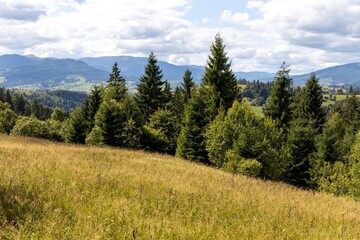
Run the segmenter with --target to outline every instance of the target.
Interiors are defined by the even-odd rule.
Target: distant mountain
[[[27,65],[33,64],[38,61],[34,58],[27,57],[13,54],[11,55],[4,55],[0,56],[0,70],[6,70],[11,69],[22,66]]]
[[[84,90],[88,91],[90,87],[97,83],[104,82],[108,79],[114,62],[118,63],[122,75],[126,78],[129,89],[131,90],[135,89],[140,77],[144,73],[144,68],[147,63],[147,58],[141,57],[117,56],[109,56],[93,58],[69,59],[41,58],[31,55],[24,56],[16,55],[2,55],[0,58],[0,87],[4,87],[24,89],[30,89],[53,90],[57,89],[74,90]],[[360,86],[360,63],[352,63],[324,69],[315,72],[322,85],[347,85]],[[199,84],[204,73],[204,67],[191,65],[187,66],[178,66],[162,61],[158,61],[164,75],[164,79],[169,81],[173,87],[179,85],[186,69],[191,70],[195,82]],[[275,74],[264,72],[235,72],[236,78],[243,78],[250,81],[255,80],[265,81],[264,82],[273,80]],[[305,74],[292,76],[295,85],[303,85],[311,74]]]
[[[121,71],[122,75],[128,80],[136,82],[138,81],[140,77],[144,72],[144,68],[147,63],[147,58],[141,57],[117,56],[112,57],[86,58],[78,59],[95,68],[106,70],[108,72],[110,72],[114,63],[117,62]],[[182,78],[186,69],[190,69],[195,82],[199,83],[204,71],[204,67],[194,66],[179,66],[175,65],[162,61],[157,61],[164,74],[164,79],[174,83],[181,81]]]
[[[67,59],[45,58],[40,58],[33,55],[22,56],[18,55],[4,55],[0,57],[0,86],[10,88],[52,90],[56,89],[87,90],[96,83],[105,82],[108,78],[113,66],[114,62],[118,63],[122,75],[126,78],[129,89],[135,89],[140,77],[143,73],[148,59],[144,57],[116,56],[108,56],[95,58]],[[186,69],[191,70],[194,81],[199,84],[204,73],[204,67],[191,65],[187,66],[178,66],[162,61],[157,61],[162,70],[164,75],[164,79],[169,81],[172,87],[179,85]],[[257,80],[267,81],[272,79],[273,74],[261,72],[238,72],[234,74],[239,78],[245,78],[249,80],[259,79]]]
[[[66,88],[67,85],[73,85],[77,83],[95,83],[103,81],[108,77],[108,72],[103,70],[94,68],[89,66],[84,62],[71,59],[52,59],[32,60],[30,59],[26,64],[4,71],[2,75],[5,79],[0,85],[6,87],[16,87],[23,88],[27,87],[31,89],[54,89],[62,87]]]
[[[315,73],[321,85],[347,85],[360,86],[360,63],[351,63],[349,64],[341,65],[333,67],[327,68],[321,70],[315,71]],[[294,85],[304,85],[306,81],[309,77],[311,73],[307,74],[299,75],[291,77],[293,78]]]

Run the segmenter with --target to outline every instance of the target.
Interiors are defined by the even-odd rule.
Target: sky
[[[179,65],[205,65],[215,36],[218,32],[223,39],[234,71],[257,71],[276,72],[284,61],[289,65],[293,74],[306,73],[327,67],[354,62],[360,62],[360,0],[182,0],[36,0],[0,0],[0,54],[31,54],[41,57],[72,58],[127,55],[147,57],[152,50],[160,60]]]

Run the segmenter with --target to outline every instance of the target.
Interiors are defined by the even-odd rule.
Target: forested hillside
[[[289,183],[298,187],[329,192],[336,195],[345,195],[360,199],[359,176],[360,158],[358,149],[360,142],[360,112],[359,101],[355,95],[350,95],[339,104],[324,108],[323,103],[324,99],[317,75],[311,74],[303,88],[293,88],[289,67],[284,62],[271,83],[253,82],[244,87],[235,76],[221,36],[217,34],[211,46],[201,83],[196,86],[190,70],[185,71],[181,85],[172,90],[167,81],[154,53],[150,54],[141,77],[135,94],[129,94],[125,80],[118,65],[114,63],[106,85],[94,85],[88,97],[82,106],[75,109],[68,118],[58,107],[45,117],[26,110],[18,109],[17,105],[3,104],[0,119],[1,131],[9,134],[39,137],[72,143],[98,145],[104,145],[161,152],[175,155],[182,158],[222,169],[233,173]],[[263,105],[263,116],[254,113],[247,102],[243,101],[244,96],[255,98],[259,105]],[[22,101],[22,94],[17,101]]]

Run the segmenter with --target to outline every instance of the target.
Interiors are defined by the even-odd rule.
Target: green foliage
[[[181,83],[181,91],[183,95],[183,101],[185,105],[191,97],[191,92],[195,84],[192,77],[192,72],[188,69],[184,72],[183,80]]]
[[[115,62],[112,68],[112,72],[110,74],[109,78],[107,82],[108,82],[109,86],[117,86],[121,88],[124,92],[123,93],[127,92],[126,91],[125,83],[125,79],[120,75],[120,70],[119,70],[117,62]]]
[[[211,46],[210,50],[211,54],[208,58],[207,63],[205,67],[205,72],[202,81],[203,85],[205,85],[207,90],[206,92],[207,98],[214,102],[211,107],[216,108],[212,111],[215,115],[211,117],[213,119],[217,113],[218,109],[222,108],[226,110],[232,106],[233,101],[239,98],[239,90],[237,86],[236,78],[234,74],[231,69],[231,63],[227,54],[225,50],[225,46],[222,39],[218,33],[215,37],[215,42]]]
[[[11,131],[12,136],[13,135],[18,135],[32,137],[42,138],[57,141],[63,141],[63,127],[61,123],[57,121],[49,120],[45,121],[39,120],[33,116],[29,117],[22,117],[17,120],[15,125]]]
[[[39,100],[35,99],[33,99],[30,104],[32,114],[36,116],[36,118],[40,119],[41,120],[45,120],[51,117],[52,112],[51,109],[48,108],[43,105]]]
[[[230,150],[226,152],[226,161],[224,165],[224,169],[227,171],[234,173],[238,173],[242,175],[253,177],[257,177],[260,176],[263,165],[255,159],[245,159],[240,157],[235,151],[231,150]]]
[[[252,104],[256,106],[263,106],[266,102],[266,101],[269,96],[271,89],[273,85],[273,82],[269,82],[265,83],[258,80],[254,81],[239,80],[238,83],[245,85],[244,89],[242,91],[242,97],[251,100]]]
[[[10,134],[11,131],[15,125],[18,118],[14,111],[9,108],[5,108],[5,109],[0,110],[0,132],[3,133]]]
[[[127,148],[136,149],[138,149],[142,147],[141,142],[142,136],[143,134],[141,128],[137,126],[137,124],[131,117],[125,124],[121,135],[122,143],[123,146]]]
[[[349,168],[347,165],[340,161],[338,161],[332,164],[329,162],[323,162],[321,166],[317,171],[317,179],[318,190],[327,192],[335,195],[336,196],[343,195],[347,195],[349,192],[350,183]]]
[[[169,105],[171,101],[173,96],[170,84],[168,81],[165,81],[163,92],[163,98],[164,106],[167,107],[169,106],[167,105]]]
[[[284,130],[288,128],[292,115],[291,102],[292,104],[291,83],[292,79],[290,77],[289,73],[290,71],[285,63],[283,63],[278,71],[274,80],[274,85],[272,88],[268,101],[265,106],[263,110],[265,116],[270,118],[274,120],[278,128],[284,128]]]
[[[171,111],[167,110],[158,110],[149,117],[149,122],[146,126],[147,132],[154,135],[150,139],[156,138],[160,139],[155,142],[160,142],[161,144],[156,146],[152,143],[148,146],[150,150],[165,152],[174,154],[176,147],[176,120],[174,116]]]
[[[232,108],[229,109],[227,113],[221,112],[210,124],[207,129],[206,136],[206,148],[210,161],[217,166],[227,169],[231,166],[241,166],[249,159],[254,159],[261,164],[261,168],[256,168],[261,170],[258,175],[271,179],[281,179],[283,173],[287,170],[282,162],[278,152],[280,147],[281,133],[275,127],[274,123],[268,120],[262,119],[254,114],[247,104],[241,103],[235,101]],[[258,166],[253,162],[254,166]]]
[[[287,138],[286,147],[289,154],[288,159],[291,164],[287,181],[297,186],[302,187],[310,187],[311,158],[312,154],[316,151],[315,142],[316,130],[313,125],[309,125],[307,121],[302,119],[292,121]]]
[[[72,113],[67,123],[67,125],[65,131],[65,141],[71,143],[85,143],[85,140],[88,128],[87,121],[86,123],[84,115],[84,111],[82,108],[78,107]]]
[[[150,115],[160,108],[164,107],[166,103],[164,93],[165,81],[162,80],[163,76],[162,71],[157,63],[157,58],[152,51],[148,59],[148,63],[145,67],[145,72],[140,78],[140,82],[137,88],[137,93],[135,97],[137,103],[140,109],[146,120],[147,120]]]
[[[90,133],[86,136],[85,142],[86,144],[95,145],[102,145],[104,144],[104,140],[102,132],[102,129],[98,126],[94,126]]]
[[[322,93],[322,89],[315,74],[311,74],[310,78],[308,79],[304,88],[301,93],[301,96],[298,108],[299,113],[299,117],[303,119],[307,119],[312,126],[316,129],[321,128],[325,121],[325,114],[322,105],[323,97]]]
[[[100,129],[103,141],[104,144],[108,145],[117,146],[121,146],[121,133],[123,128],[126,121],[126,116],[121,103],[119,103],[113,99],[102,102],[98,111],[95,117],[95,125]]]
[[[65,113],[59,108],[55,108],[53,111],[53,113],[51,115],[51,119],[55,121],[64,122],[66,117]]]
[[[146,150],[151,151],[165,152],[167,147],[169,143],[168,142],[167,136],[159,129],[155,129],[148,126],[149,125],[144,125],[142,129],[143,136],[142,137],[142,144]]]
[[[209,115],[206,111],[207,107],[206,103],[203,97],[203,90],[200,88],[194,91],[191,98],[185,108],[183,124],[180,134],[177,139],[177,144],[176,155],[183,158],[200,162],[207,163],[208,161],[207,152],[205,149],[205,140],[204,135],[206,130],[204,129],[209,122]]]
[[[94,87],[92,88],[87,101],[85,101],[84,107],[85,111],[86,119],[88,122],[90,131],[94,126],[95,124],[95,117],[96,113],[98,110],[102,101],[102,100],[104,93],[104,88],[101,84],[100,86],[94,85]]]
[[[356,137],[353,146],[352,144],[351,153],[349,159],[349,175],[350,179],[349,190],[349,195],[358,200],[360,199],[360,187],[359,189],[360,183],[360,130],[356,135]]]

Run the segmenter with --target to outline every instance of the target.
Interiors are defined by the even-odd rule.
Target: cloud
[[[19,2],[17,3],[8,4],[3,2],[0,2],[0,18],[15,20],[22,21],[34,21],[38,20],[40,16],[45,14],[46,12],[40,8],[42,7],[40,6],[36,6],[38,7],[28,4]]]
[[[236,71],[247,71],[258,70],[275,72],[283,61],[288,62],[296,73],[309,71],[331,65],[360,60],[355,56],[360,55],[360,22],[355,20],[360,18],[360,0],[322,0],[304,0],[300,1],[278,0],[248,0],[245,8],[235,8],[217,9],[218,16],[204,15],[197,20],[191,19],[188,15],[194,0],[153,0],[150,5],[147,0],[60,0],[0,0],[0,53],[9,52],[23,54],[33,54],[44,57],[79,57],[113,55],[148,56],[151,50],[161,59],[178,64],[189,64],[204,65],[210,52],[210,46],[216,34],[220,33],[226,45],[226,49]],[[204,5],[209,3],[204,0]]]
[[[221,16],[221,20],[226,22],[239,23],[243,23],[249,20],[249,14],[247,13],[233,13],[232,11],[228,10],[224,10]]]
[[[249,9],[255,8],[259,8],[264,5],[264,2],[262,1],[255,0],[251,0],[247,2],[247,8],[251,8]]]

